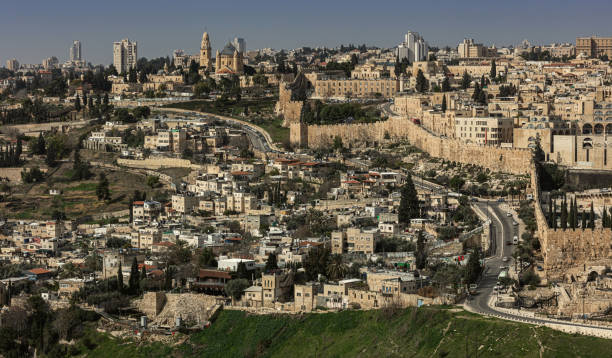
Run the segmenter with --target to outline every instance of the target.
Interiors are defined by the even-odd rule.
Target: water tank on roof
[[[146,316],[141,316],[141,327],[145,329],[147,328],[148,321],[148,317]]]

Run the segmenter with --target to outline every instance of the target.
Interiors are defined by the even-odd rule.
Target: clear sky
[[[211,37],[213,52],[235,36],[246,38],[247,49],[270,47],[278,49],[305,46],[334,46],[351,43],[390,47],[400,42],[404,33],[410,30],[419,32],[432,46],[456,45],[466,36],[488,45],[495,43],[498,47],[527,39],[534,43],[575,42],[575,37],[593,35],[612,36],[612,0],[453,0],[398,0],[354,1],[336,0],[308,0],[304,1],[284,0],[243,1],[229,0],[121,0],[3,0],[0,4],[0,59],[2,65],[10,58],[15,57],[22,63],[40,63],[44,57],[56,56],[61,61],[66,61],[72,40],[81,40],[84,59],[95,64],[112,62],[112,42],[126,37],[138,41],[139,56],[149,58],[170,55],[175,48],[194,53],[198,50],[203,30],[207,30]]]

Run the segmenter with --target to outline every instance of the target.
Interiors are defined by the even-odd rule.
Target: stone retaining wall
[[[512,149],[469,144],[456,139],[438,137],[412,122],[406,117],[394,116],[383,122],[329,125],[313,125],[307,126],[303,123],[291,126],[291,138],[297,141],[299,137],[305,139],[307,143],[291,143],[312,148],[331,147],[335,137],[340,137],[344,146],[353,147],[367,147],[376,146],[381,143],[405,139],[415,146],[435,157],[466,164],[476,164],[494,171],[521,174],[529,174],[529,165],[531,158],[531,151],[527,149]]]

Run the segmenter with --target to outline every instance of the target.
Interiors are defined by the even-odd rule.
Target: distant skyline
[[[324,46],[333,47],[343,44],[363,44],[381,47],[391,47],[400,43],[407,31],[418,31],[431,46],[456,46],[464,37],[473,38],[480,43],[501,46],[518,43],[527,38],[532,44],[547,44],[553,42],[575,42],[576,36],[612,36],[609,17],[612,12],[612,2],[604,0],[571,1],[567,0],[553,0],[501,2],[486,0],[415,2],[345,0],[331,1],[314,0],[298,3],[274,0],[262,2],[245,1],[217,2],[194,0],[169,2],[160,0],[142,1],[125,1],[109,0],[102,2],[64,0],[56,2],[40,1],[3,3],[0,18],[0,59],[2,67],[13,56],[21,63],[41,63],[44,58],[55,56],[62,62],[66,61],[73,40],[81,40],[83,58],[90,63],[109,65],[112,61],[112,43],[125,38],[138,42],[139,56],[150,58],[172,55],[173,50],[182,49],[189,53],[197,53],[203,31],[209,31],[213,52],[238,35],[246,40],[247,50],[270,47],[274,49]]]

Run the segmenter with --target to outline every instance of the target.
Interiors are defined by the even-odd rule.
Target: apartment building
[[[397,57],[400,61],[406,59],[411,63],[418,61],[422,61],[427,60],[428,54],[428,44],[419,33],[410,31],[404,35],[404,41],[398,45],[396,53]]]
[[[139,221],[149,221],[155,219],[161,210],[161,203],[154,201],[135,201],[132,205],[132,215],[134,222]]]
[[[485,46],[481,44],[475,43],[473,39],[469,39],[465,38],[458,46],[459,57],[464,58],[475,58],[492,57],[496,56],[496,51],[494,48],[490,49]]]
[[[118,73],[127,73],[131,69],[135,68],[138,59],[137,52],[137,42],[128,39],[124,39],[113,43],[113,63]]]
[[[376,241],[380,238],[380,234],[377,229],[364,231],[359,228],[349,228],[344,231],[336,231],[331,233],[332,251],[333,254],[353,253],[374,254]]]
[[[19,62],[14,58],[6,61],[6,68],[11,71],[15,72],[19,70],[20,66]]]
[[[158,131],[156,135],[145,136],[144,148],[147,149],[165,151],[171,151],[177,153],[181,153],[185,150],[187,141],[186,138],[186,131],[183,129],[174,129],[170,130],[162,130]]]
[[[576,54],[584,54],[589,57],[600,57],[604,55],[608,55],[608,58],[612,59],[612,37],[577,37],[576,40]]]
[[[502,143],[512,143],[513,139],[513,120],[509,118],[483,117],[465,117],[465,118],[455,118],[455,134],[456,138],[469,143],[475,143],[485,145],[499,145]]]
[[[291,273],[279,272],[275,272],[271,274],[263,274],[261,279],[263,292],[263,298],[264,306],[268,306],[273,305],[277,301],[281,299],[290,292],[293,285],[293,277]]]
[[[294,285],[294,310],[297,312],[311,312],[316,306],[316,296],[320,287],[318,283],[307,283],[303,285]]]
[[[172,209],[181,214],[190,214],[195,210],[199,208],[199,198],[195,196],[191,195],[181,194],[172,195]]]
[[[131,247],[135,248],[147,250],[151,250],[153,245],[161,241],[161,232],[156,228],[147,228],[145,229],[140,229],[136,232],[132,232],[131,237]]]

